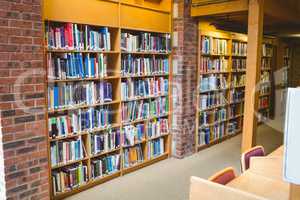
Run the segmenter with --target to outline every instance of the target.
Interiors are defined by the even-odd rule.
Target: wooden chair
[[[256,146],[252,148],[243,153],[241,157],[241,168],[242,172],[245,172],[248,168],[249,170],[250,164],[250,158],[253,157],[260,157],[265,156],[264,148],[261,146]]]
[[[213,182],[218,183],[222,185],[225,185],[231,181],[236,178],[236,176],[233,168],[232,167],[228,167],[223,170],[218,172],[209,178],[208,180]]]

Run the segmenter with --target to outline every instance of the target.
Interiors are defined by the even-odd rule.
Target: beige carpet
[[[189,157],[180,160],[172,158],[155,164],[132,173],[97,186],[68,198],[68,200],[187,200],[189,195],[189,180],[190,176],[196,176],[206,178],[215,172],[229,166],[233,166],[239,174],[240,162],[240,150],[241,134],[229,140],[202,151]],[[265,147],[267,153],[272,151],[282,144],[282,134],[266,126],[260,126],[257,142]]]

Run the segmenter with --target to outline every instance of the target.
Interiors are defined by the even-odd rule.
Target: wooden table
[[[282,177],[283,153],[283,148],[281,147],[266,157],[260,157],[252,158],[250,163],[250,168],[240,176],[230,182],[227,186],[241,190],[272,200],[289,200],[289,184],[283,181]]]

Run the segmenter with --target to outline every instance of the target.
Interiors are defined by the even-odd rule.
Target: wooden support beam
[[[264,4],[264,0],[249,0],[248,26],[248,42],[246,68],[246,84],[245,95],[244,118],[243,130],[242,141],[242,152],[250,148],[255,145],[256,141],[257,118],[256,115],[258,108],[258,89],[256,88],[259,82],[260,78],[260,69],[262,49],[263,31]]]
[[[231,1],[222,3],[217,3],[200,6],[196,6],[191,8],[191,16],[194,17],[206,16],[213,15],[230,13],[247,11],[248,9],[248,0],[235,0]]]
[[[300,186],[298,185],[291,184],[290,187],[290,196],[289,200],[300,200]]]

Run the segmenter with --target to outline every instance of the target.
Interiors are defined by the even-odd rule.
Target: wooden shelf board
[[[129,125],[138,123],[143,122],[147,122],[147,121],[159,118],[168,117],[169,114],[163,114],[165,115],[155,116],[154,117],[152,116],[145,119],[139,119],[134,121],[128,122],[122,122],[123,126],[125,125]]]
[[[78,163],[83,161],[88,160],[88,157],[85,157],[85,158],[73,161],[70,161],[65,163],[61,163],[57,165],[53,166],[51,166],[52,171],[53,170],[68,166]]]
[[[134,142],[134,144],[132,145],[123,145],[122,148],[130,148],[135,146],[139,144],[143,144],[147,142],[146,138],[145,140],[144,138],[143,140]]]
[[[155,140],[156,139],[163,137],[169,136],[171,134],[169,133],[166,134],[165,132],[165,134],[161,134],[161,135],[149,138],[148,136],[147,141]]]
[[[126,102],[135,101],[144,100],[157,98],[162,97],[166,97],[169,95],[167,94],[163,94],[161,95],[152,96],[144,97],[140,97],[133,99],[121,100],[121,102]]]
[[[122,79],[135,78],[141,78],[154,77],[158,77],[169,76],[169,74],[155,74],[151,75],[135,75],[121,76]]]
[[[120,151],[121,148],[119,146],[118,148],[103,152],[102,152],[95,154],[90,155],[89,158],[92,159],[96,158],[109,154],[114,153]]]
[[[109,76],[105,77],[101,77],[87,78],[74,78],[59,80],[54,80],[56,79],[49,80],[48,78],[48,83],[53,83],[68,82],[86,81],[100,81],[105,80],[118,79],[122,77],[119,76]]]
[[[116,104],[121,102],[119,100],[115,100],[113,101],[101,103],[98,103],[90,105],[85,105],[87,104],[82,105],[74,106],[67,108],[63,108],[51,110],[48,110],[48,114],[52,114],[54,113],[68,111],[73,110],[86,108],[91,107],[102,106]]]
[[[108,54],[117,54],[121,52],[119,51],[113,51],[115,50],[108,51],[102,50],[104,51],[98,50],[84,50],[68,49],[54,49],[46,48],[45,51],[49,53],[97,53],[101,54],[99,53]]]
[[[169,55],[172,53],[168,52],[130,52],[122,51],[121,54],[130,54],[145,55]]]

